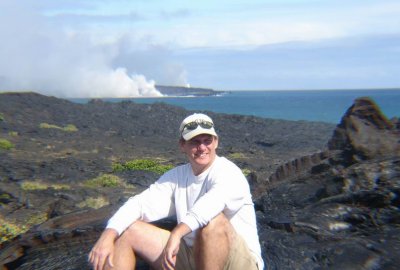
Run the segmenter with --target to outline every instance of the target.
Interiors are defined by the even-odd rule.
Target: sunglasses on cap
[[[191,122],[185,125],[182,130],[194,130],[199,126],[200,126],[205,129],[210,129],[214,126],[212,122],[201,120],[198,120]]]

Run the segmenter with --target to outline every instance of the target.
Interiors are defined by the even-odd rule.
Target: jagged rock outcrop
[[[273,182],[278,181],[284,179],[286,180],[292,177],[298,177],[303,172],[307,172],[313,167],[319,164],[329,156],[329,151],[323,151],[292,160],[278,167],[274,173],[269,177],[268,181]]]
[[[337,128],[335,129],[334,134],[328,144],[330,150],[342,150],[345,161],[353,163],[359,160],[364,160],[389,155],[400,155],[399,129],[396,124],[387,119],[381,112],[377,105],[369,98],[358,98],[355,102],[348,110],[345,114]]]
[[[397,269],[400,262],[399,254],[400,250],[400,179],[399,130],[395,124],[385,118],[373,102],[367,98],[359,98],[346,113],[337,127],[332,138],[329,142],[329,150],[313,163],[311,157],[296,159],[281,167],[270,178],[268,189],[262,197],[256,201],[263,253],[270,269]]]

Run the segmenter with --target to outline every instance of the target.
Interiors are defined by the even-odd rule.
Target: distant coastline
[[[168,96],[177,97],[185,97],[190,96],[194,97],[209,96],[216,96],[226,92],[224,91],[218,91],[208,88],[193,87],[175,86],[165,86],[157,85],[155,86],[158,91],[165,96],[170,97]]]

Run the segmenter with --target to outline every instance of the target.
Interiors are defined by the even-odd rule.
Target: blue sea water
[[[273,91],[234,91],[228,92],[220,96],[198,97],[173,97],[151,98],[140,98],[130,99],[137,103],[148,103],[163,102],[174,105],[183,107],[189,110],[202,111],[209,111],[232,114],[252,115],[267,118],[294,120],[319,121],[333,123],[339,123],[341,118],[349,107],[351,106],[356,98],[366,96],[371,97],[378,105],[384,114],[389,118],[400,116],[400,89],[383,90],[341,90]],[[127,99],[105,99],[108,101],[116,102]],[[82,100],[72,99],[76,102],[87,102],[87,100]]]

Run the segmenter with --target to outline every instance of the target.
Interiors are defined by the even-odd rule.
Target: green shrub
[[[4,121],[4,116],[1,112],[0,115],[0,121]]]
[[[41,128],[46,129],[62,129],[62,128],[56,125],[54,125],[46,123],[42,123],[38,126]]]
[[[12,222],[6,220],[1,217],[0,218],[0,244],[7,241],[12,239],[17,236],[27,231],[29,229],[25,226],[21,226]]]
[[[150,171],[161,175],[162,174],[169,170],[173,168],[173,165],[163,165],[156,161],[148,159],[136,159],[138,160],[133,160],[126,162],[123,164],[117,163],[113,164],[112,168],[114,172],[126,171],[131,170],[135,170]]]
[[[15,137],[19,135],[18,132],[14,131],[9,131],[8,135],[9,133],[9,136]]]
[[[248,169],[244,168],[246,169],[242,169],[243,174],[247,177],[248,176],[250,175],[251,171],[252,170]]]
[[[11,240],[17,236],[24,233],[30,229],[32,227],[38,224],[42,223],[48,219],[47,213],[45,212],[37,212],[26,217],[23,221],[17,222],[8,220],[0,216],[0,244],[9,240]]]
[[[95,178],[84,181],[84,186],[91,188],[106,187],[117,187],[124,186],[124,184],[122,180],[117,176],[116,176],[109,174],[103,174]]]
[[[45,212],[38,212],[30,216],[26,219],[24,223],[29,227],[29,228],[38,224],[40,224],[48,220],[48,214]]]
[[[21,188],[26,191],[39,190],[45,190],[49,188],[52,188],[58,190],[64,189],[62,190],[70,189],[70,186],[65,184],[51,184],[43,183],[42,181],[38,180],[34,181],[25,181],[21,183]]]
[[[0,205],[3,205],[1,204],[6,203],[12,199],[12,197],[7,193],[3,193],[1,194],[0,195]]]
[[[78,131],[77,127],[76,126],[72,124],[68,124],[67,126],[63,127],[62,127],[55,125],[46,123],[42,123],[38,126],[41,128],[46,129],[57,129],[62,130],[66,132],[74,132]]]
[[[72,124],[69,124],[63,128],[64,131],[69,132],[77,132],[78,130],[76,126]]]
[[[5,139],[0,138],[0,149],[9,150],[15,147],[14,146],[10,141],[9,141]]]
[[[39,190],[45,190],[49,187],[48,185],[43,183],[39,181],[25,181],[21,183],[21,188],[26,191]]]
[[[109,201],[105,197],[101,196],[96,198],[92,197],[87,198],[85,201],[81,202],[77,205],[79,208],[83,208],[87,207],[95,209],[98,209],[104,206],[109,205]]]
[[[234,153],[229,154],[229,158],[234,159],[242,159],[247,157],[242,153],[236,152]]]

